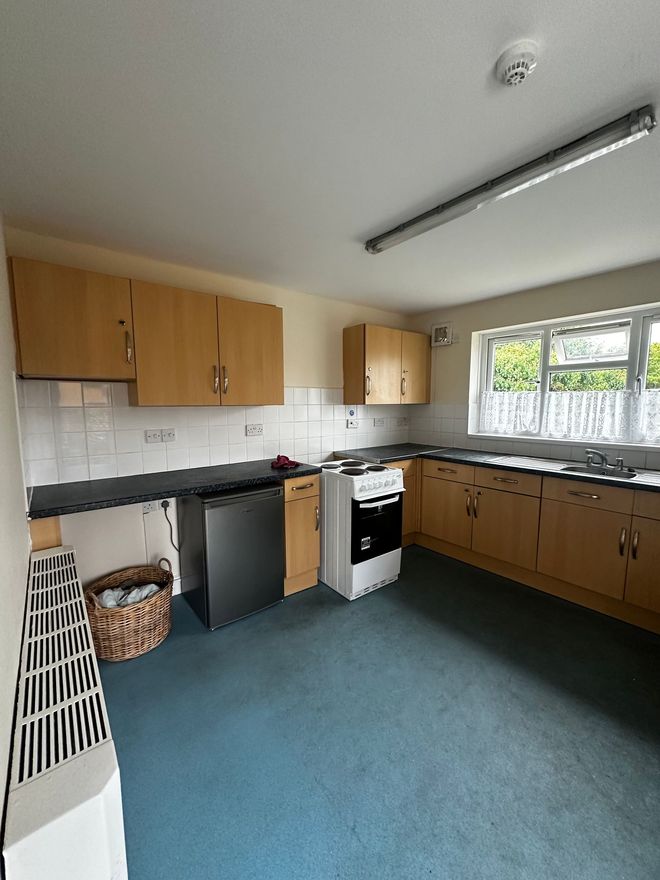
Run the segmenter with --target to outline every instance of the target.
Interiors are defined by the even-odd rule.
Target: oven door
[[[354,565],[400,548],[402,541],[402,520],[403,492],[368,500],[352,499],[351,522],[351,564]]]

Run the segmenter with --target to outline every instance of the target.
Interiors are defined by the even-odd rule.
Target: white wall
[[[278,305],[284,309],[284,362],[285,384],[289,386],[322,387],[341,387],[343,383],[342,372],[342,331],[345,326],[366,322],[406,328],[410,320],[396,313],[325,298],[203,270],[35,234],[11,228],[6,228],[7,254],[57,263],[109,274],[172,285],[188,289]]]
[[[415,329],[430,333],[433,324],[453,322],[454,342],[451,346],[434,348],[432,352],[432,405],[418,408],[412,419],[410,439],[434,444],[565,458],[584,459],[584,447],[563,442],[536,442],[509,440],[486,440],[467,436],[472,333],[543,321],[583,316],[594,312],[660,303],[660,261],[515,293],[448,309],[441,309],[416,316],[414,320]],[[660,468],[660,452],[637,449],[623,451],[626,462],[637,467]]]
[[[22,478],[14,375],[15,355],[10,302],[3,243],[0,232],[0,792],[3,802],[8,769],[10,744],[24,609],[29,548],[29,539],[25,513],[26,501]]]

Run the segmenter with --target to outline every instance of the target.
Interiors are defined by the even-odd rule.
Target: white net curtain
[[[511,436],[533,436],[559,440],[615,442],[649,445],[660,445],[660,391],[652,390],[638,394],[631,391],[547,392],[486,392],[481,395],[479,430],[483,433]]]

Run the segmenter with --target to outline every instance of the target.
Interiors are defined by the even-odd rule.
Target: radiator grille
[[[21,785],[109,739],[110,733],[97,664],[85,610],[81,586],[77,574],[73,547],[63,547],[33,553],[31,557],[24,642],[19,690],[19,715],[13,766],[13,787]]]

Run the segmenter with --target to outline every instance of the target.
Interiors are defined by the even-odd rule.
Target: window
[[[481,334],[480,357],[479,432],[483,433],[583,441],[653,444],[660,443],[660,313],[647,309],[624,314],[599,315],[589,319],[572,320]]]

